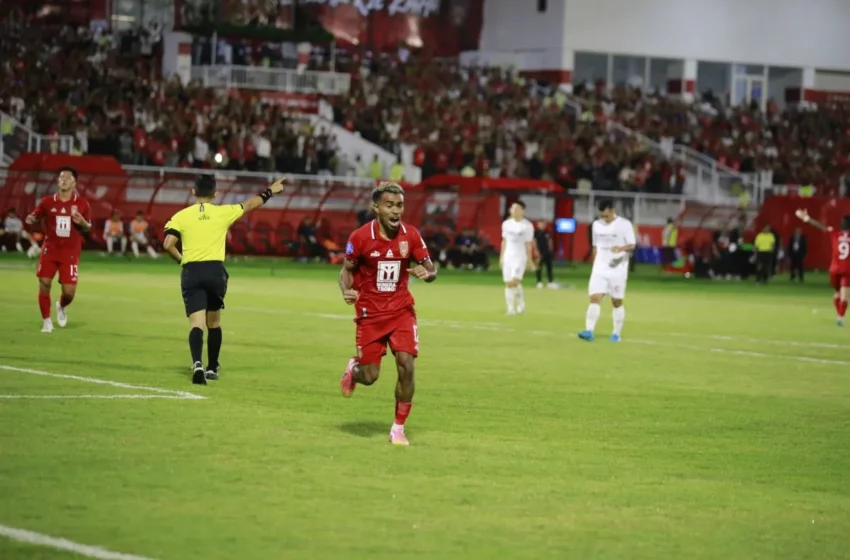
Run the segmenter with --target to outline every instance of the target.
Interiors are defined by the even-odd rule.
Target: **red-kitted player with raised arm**
[[[343,397],[350,397],[358,384],[371,385],[378,379],[381,361],[388,344],[395,356],[398,378],[395,390],[395,420],[390,430],[389,441],[396,445],[409,445],[404,430],[405,421],[411,409],[414,392],[414,362],[419,350],[418,332],[413,298],[408,288],[409,274],[430,283],[436,279],[436,271],[422,237],[416,228],[402,223],[401,219],[404,209],[404,191],[397,183],[386,182],[380,184],[372,193],[373,207],[376,218],[353,232],[346,246],[346,259],[340,274],[339,284],[345,302],[355,306],[357,356],[350,359],[340,382]]]
[[[837,314],[837,324],[843,327],[845,315],[848,307],[848,286],[850,286],[850,216],[843,216],[838,230],[823,224],[811,218],[806,210],[795,211],[798,218],[816,228],[829,234],[832,247],[832,254],[830,268],[830,282],[834,290],[833,300]]]
[[[77,171],[70,167],[64,167],[59,170],[58,181],[58,193],[42,198],[35,210],[26,219],[27,224],[31,225],[41,221],[44,227],[45,236],[37,270],[39,285],[38,301],[43,321],[42,332],[49,333],[53,330],[50,293],[54,276],[58,275],[62,290],[61,299],[56,303],[57,322],[60,327],[65,327],[67,323],[66,309],[74,299],[78,277],[78,265],[84,239],[83,234],[91,229],[91,214],[89,202],[76,192]]]

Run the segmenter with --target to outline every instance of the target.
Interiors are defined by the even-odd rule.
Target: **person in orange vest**
[[[136,258],[139,258],[139,246],[145,247],[148,254],[151,258],[156,259],[159,255],[154,249],[148,238],[148,232],[149,224],[144,218],[144,212],[138,211],[135,219],[130,224],[131,248]]]
[[[121,219],[120,213],[117,210],[113,212],[112,218],[107,220],[105,224],[104,234],[104,238],[106,242],[108,255],[112,255],[115,241],[120,240],[121,254],[126,253],[127,239],[125,234],[124,225]]]

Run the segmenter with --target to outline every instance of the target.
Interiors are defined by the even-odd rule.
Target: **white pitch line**
[[[183,391],[167,389],[112,381],[97,378],[55,373],[0,364],[0,370],[4,370],[63,379],[67,379],[84,382],[111,386],[117,388],[138,390],[165,395],[171,395],[171,398],[180,398],[188,400],[198,400],[205,399],[206,397]]]
[[[829,365],[833,365],[850,366],[850,361],[834,360],[783,354],[772,354],[750,351],[719,348],[666,343],[636,339],[628,339],[628,342],[645,345],[673,347],[680,349],[700,351],[707,351],[713,353],[719,353],[772,359],[779,360],[786,360]]]
[[[653,332],[648,334],[663,336],[670,336],[684,338],[708,338],[714,340],[732,342],[736,341],[749,343],[779,345],[785,346],[817,348],[832,349],[840,349],[845,350],[850,349],[850,345],[844,344],[794,341],[787,340],[754,338],[742,336],[705,334],[691,333],[657,333]]]
[[[50,399],[54,400],[75,399],[165,399],[186,400],[187,397],[175,395],[147,394],[124,394],[102,395],[85,394],[81,395],[28,395],[0,394],[0,399]]]
[[[103,560],[153,560],[151,558],[115,552],[100,547],[77,543],[66,539],[53,537],[32,531],[7,526],[0,524],[0,536],[6,537],[12,540],[44,547],[72,552],[85,557]]]

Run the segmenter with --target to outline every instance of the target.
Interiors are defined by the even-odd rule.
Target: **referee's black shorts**
[[[227,290],[229,276],[222,261],[202,261],[183,264],[181,275],[181,287],[187,317],[193,313],[204,310],[209,311],[218,311],[224,308],[224,300]]]

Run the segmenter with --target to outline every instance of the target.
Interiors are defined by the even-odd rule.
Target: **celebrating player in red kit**
[[[830,281],[834,290],[834,295],[833,299],[837,314],[837,325],[844,326],[844,319],[848,306],[848,286],[850,286],[850,216],[843,216],[838,231],[811,218],[806,211],[801,209],[796,212],[797,217],[803,221],[822,231],[829,233],[832,247],[832,253],[830,269]]]
[[[357,384],[371,385],[378,379],[381,359],[386,353],[387,343],[395,356],[398,376],[395,392],[396,403],[395,420],[390,430],[389,441],[396,445],[409,445],[404,430],[404,423],[410,412],[414,390],[414,361],[418,354],[419,345],[414,300],[408,288],[409,274],[427,282],[435,281],[437,275],[426,246],[418,230],[401,222],[404,206],[404,191],[397,183],[383,182],[373,191],[372,198],[376,219],[364,225],[352,233],[346,247],[346,256],[339,282],[345,302],[356,309],[356,336],[357,356],[350,359],[340,382],[343,397],[350,397]]]
[[[43,223],[45,235],[37,270],[39,285],[38,299],[43,321],[42,332],[49,333],[53,330],[50,293],[54,276],[58,273],[62,291],[61,297],[56,306],[57,320],[60,327],[65,327],[67,323],[66,307],[74,300],[78,278],[78,265],[83,243],[83,234],[91,229],[89,202],[76,192],[77,171],[67,166],[59,170],[58,180],[59,192],[42,198],[35,210],[26,219],[27,224]]]

